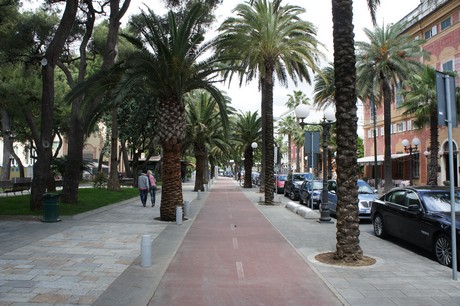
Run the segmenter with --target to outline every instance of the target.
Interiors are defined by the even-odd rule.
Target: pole
[[[452,132],[452,100],[450,96],[449,83],[449,74],[444,76],[446,79],[445,84],[447,111],[448,135],[449,157],[449,174],[450,188],[451,210],[451,242],[452,260],[452,264],[453,280],[457,280],[457,263],[456,230],[456,217],[455,210],[456,202],[455,202],[454,181],[453,153]]]
[[[412,156],[413,149],[411,144],[409,147],[410,164],[409,162],[409,185],[412,186],[413,186],[413,154]]]
[[[373,129],[374,145],[374,185],[375,189],[378,189],[378,185],[377,162],[377,135],[376,130],[377,132],[376,123],[376,108],[374,94],[374,79],[372,79],[372,86],[371,101],[372,107],[373,121],[373,125],[374,131]]]
[[[323,183],[322,196],[321,205],[320,216],[319,223],[326,222],[331,222],[331,220],[328,202],[327,176],[327,159],[328,137],[330,124],[324,118],[321,124],[323,131],[323,135],[322,144],[323,150],[322,154],[323,160]]]

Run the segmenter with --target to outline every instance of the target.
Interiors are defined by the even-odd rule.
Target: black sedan
[[[439,263],[448,266],[452,266],[451,221],[451,201],[449,188],[437,186],[421,187],[403,187],[395,188],[391,190],[372,203],[371,216],[374,232],[376,236],[383,238],[388,235],[394,236],[432,252]],[[460,230],[460,189],[455,190],[456,242],[458,255]]]

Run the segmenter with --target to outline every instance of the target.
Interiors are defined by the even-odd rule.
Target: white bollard
[[[179,225],[183,224],[182,223],[182,206],[176,206],[176,223]]]
[[[190,201],[184,201],[184,216],[187,218],[189,218],[190,205]]]
[[[141,266],[145,268],[151,267],[152,263],[152,246],[151,235],[142,235],[141,244]]]
[[[204,191],[207,192],[208,190],[208,184],[204,184]]]
[[[200,200],[200,190],[198,190],[197,193],[197,199]]]

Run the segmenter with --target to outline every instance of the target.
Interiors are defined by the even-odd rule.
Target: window
[[[453,62],[454,61],[450,60],[445,62],[442,64],[442,69],[444,72],[449,71],[454,71]]]
[[[412,129],[412,120],[408,120],[407,123],[407,131],[413,130]]]
[[[428,39],[437,34],[437,27],[435,24],[431,29],[425,32],[425,39]]]
[[[441,24],[441,31],[442,31],[451,26],[451,17],[448,17],[448,18],[442,21]]]
[[[400,122],[396,124],[396,132],[405,132],[406,128],[406,122],[404,121],[402,122]]]
[[[380,130],[380,135],[383,136],[384,136],[384,127],[381,127]]]
[[[368,138],[372,138],[372,131],[370,128],[368,131]]]
[[[396,84],[395,93],[395,104],[396,108],[402,107],[401,106],[403,102],[404,102],[403,97],[401,94],[402,88],[403,88],[402,83],[403,82],[399,82]]]

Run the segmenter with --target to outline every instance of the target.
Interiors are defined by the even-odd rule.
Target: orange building
[[[453,71],[458,74],[460,70],[460,1],[444,0],[438,0],[436,4],[430,4],[425,0],[399,22],[408,22],[404,33],[416,38],[422,38],[426,40],[423,48],[430,53],[429,59],[424,62],[439,71]],[[427,183],[428,152],[430,144],[428,127],[419,128],[415,126],[413,118],[403,116],[401,106],[403,99],[396,88],[395,96],[392,102],[392,125],[391,129],[392,153],[392,172],[395,185],[413,178],[414,185],[422,185]],[[374,170],[375,159],[377,155],[377,175],[379,179],[384,179],[383,168],[384,143],[383,126],[383,107],[377,107],[376,114],[376,138],[374,143],[374,123],[370,103],[364,103],[364,158],[359,158],[358,163],[364,167],[363,177],[374,178]],[[439,127],[439,139],[440,149],[438,153],[438,185],[442,185],[445,181],[449,180],[449,158],[447,127]],[[460,140],[460,132],[458,128],[453,128],[454,186],[460,186],[459,172],[460,168],[458,152]],[[410,143],[416,137],[421,141],[411,156],[406,152],[402,142],[406,138]],[[460,86],[460,80],[456,77],[456,85]],[[377,147],[376,155],[374,148],[375,143]],[[412,155],[412,167],[410,167]],[[412,169],[412,176],[409,174]]]

